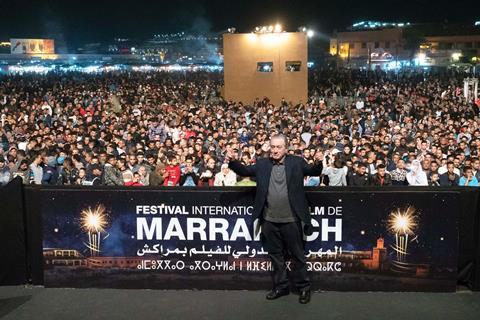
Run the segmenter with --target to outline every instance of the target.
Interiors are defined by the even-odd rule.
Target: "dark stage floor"
[[[264,319],[383,319],[391,320],[438,319],[480,319],[480,293],[461,289],[456,293],[451,294],[437,293],[373,293],[327,292],[313,294],[311,304],[301,306],[297,301],[298,296],[292,295],[273,301],[265,301],[265,292],[257,291],[184,291],[89,289],[46,289],[42,287],[16,287],[0,287],[0,316],[1,320],[14,319],[70,319],[184,319],[245,319],[249,320]]]

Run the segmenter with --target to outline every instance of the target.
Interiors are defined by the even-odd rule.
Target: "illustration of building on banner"
[[[387,251],[386,250],[384,246],[384,239],[382,238],[378,238],[377,241],[377,246],[372,249],[371,254],[371,258],[369,259],[362,259],[362,262],[365,267],[370,270],[382,270],[386,256]]]

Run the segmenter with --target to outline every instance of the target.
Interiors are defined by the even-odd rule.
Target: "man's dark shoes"
[[[305,290],[300,292],[299,301],[299,303],[304,304],[306,304],[310,302],[311,295],[311,291],[309,290]]]
[[[273,300],[289,294],[289,290],[287,289],[281,290],[275,289],[271,291],[266,295],[266,299],[269,300]]]

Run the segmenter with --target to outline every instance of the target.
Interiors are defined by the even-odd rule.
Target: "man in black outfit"
[[[302,226],[303,221],[306,236],[310,235],[312,228],[308,203],[304,192],[303,183],[305,176],[321,176],[323,155],[320,151],[315,156],[315,165],[310,165],[302,158],[287,154],[288,139],[283,135],[273,135],[270,141],[270,158],[258,158],[255,165],[246,166],[237,161],[233,151],[227,152],[226,159],[229,163],[229,167],[240,176],[256,176],[257,186],[253,214],[253,219],[259,218],[262,228],[263,240],[274,267],[273,278],[273,289],[267,294],[266,298],[272,300],[289,294],[289,285],[285,260],[288,252],[293,261],[294,267],[293,273],[295,284],[300,293],[299,302],[304,304],[310,302],[310,282],[307,275]]]

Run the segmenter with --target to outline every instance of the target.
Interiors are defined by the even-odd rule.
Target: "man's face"
[[[378,173],[380,177],[384,177],[385,175],[385,168],[378,168]]]
[[[140,175],[138,172],[134,174],[133,177],[132,181],[136,183],[138,183],[140,180]]]
[[[358,173],[361,175],[365,174],[366,170],[366,167],[365,166],[362,166],[358,167]]]
[[[461,161],[459,160],[461,159],[455,158],[454,161],[455,168],[456,166],[458,168],[460,164]]]
[[[480,166],[480,160],[475,160],[472,164],[472,165],[475,170],[479,170]]]
[[[270,141],[270,153],[271,157],[275,160],[280,160],[286,155],[287,151],[286,145],[285,144],[285,140],[282,138],[278,137],[276,138],[272,138]]]
[[[422,163],[422,166],[423,170],[427,171],[430,170],[430,162],[428,160],[424,160]]]
[[[454,172],[454,168],[455,168],[453,164],[449,163],[451,164],[447,164],[447,169],[449,173],[453,173]]]
[[[154,165],[155,163],[155,158],[154,157],[151,157],[147,158],[147,160],[150,165]]]
[[[136,157],[132,155],[130,156],[129,157],[129,162],[131,165],[135,165],[137,161]]]
[[[215,160],[213,159],[209,159],[207,163],[207,167],[210,168],[212,168],[212,170],[215,166]]]

